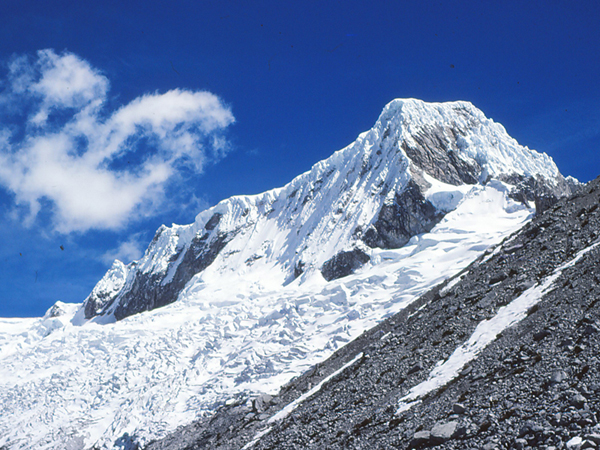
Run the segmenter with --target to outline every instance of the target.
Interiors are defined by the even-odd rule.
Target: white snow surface
[[[350,361],[337,370],[321,380],[318,384],[287,405],[278,412],[269,418],[267,422],[267,427],[256,434],[252,441],[245,445],[241,450],[246,450],[252,447],[265,435],[271,431],[273,423],[283,420],[297,408],[300,404],[320,391],[323,386],[332,379],[354,364],[359,360],[363,358],[363,353],[361,352]]]
[[[578,252],[574,258],[555,269],[552,274],[547,277],[540,283],[528,289],[508,304],[500,308],[495,316],[490,319],[480,322],[468,340],[454,351],[452,355],[445,361],[439,361],[431,372],[426,380],[410,389],[408,393],[399,400],[399,404],[396,414],[400,414],[420,402],[423,397],[447,384],[459,375],[460,371],[470,362],[476,358],[502,331],[516,324],[525,318],[529,309],[542,300],[543,296],[553,289],[554,283],[566,268],[574,266],[586,253],[598,247],[600,243],[596,243]]]
[[[0,319],[0,445],[11,449],[120,448],[124,432],[142,443],[164,436],[179,426],[212,413],[218,406],[253,392],[276,393],[280,387],[377,323],[400,310],[435,285],[463,269],[481,253],[524,225],[534,211],[508,198],[509,185],[493,180],[486,184],[451,186],[420,173],[430,186],[424,195],[440,210],[449,212],[430,232],[413,237],[405,247],[393,250],[369,249],[356,238],[355,230],[371,225],[384,202],[392,201],[417,171],[398,143],[425,127],[439,125],[460,130],[459,157],[475,160],[486,170],[485,177],[511,173],[542,176],[551,182],[561,176],[549,156],[522,147],[499,126],[466,101],[431,105],[417,100],[396,100],[387,105],[374,127],[354,142],[283,187],[259,195],[233,197],[199,214],[192,225],[162,227],[141,260],[126,266],[117,262],[93,290],[100,296],[128,290],[137,273],[162,274],[162,284],[169,284],[186,249],[216,212],[222,215],[217,227],[209,233],[230,233],[233,237],[209,267],[191,279],[173,304],[115,322],[110,314],[85,321],[82,305],[61,305],[59,316],[36,319]],[[358,246],[370,255],[371,261],[350,276],[326,283],[319,271],[323,263],[340,251]],[[302,275],[294,279],[293,270],[301,260],[305,265]]]
[[[76,327],[67,320],[50,331],[45,319],[1,319],[0,324],[0,406],[0,444],[13,448],[56,448],[82,438],[86,448],[94,445],[109,448],[126,432],[144,439],[160,436],[213,410],[216,406],[244,391],[275,393],[285,383],[386,317],[399,311],[429,288],[465,267],[483,251],[523,225],[532,212],[506,198],[506,191],[477,185],[472,187],[456,210],[451,212],[429,233],[414,237],[408,245],[398,250],[375,250],[370,265],[354,275],[328,283],[316,277],[300,286],[296,283],[272,288],[260,282],[270,279],[268,269],[258,276],[254,285],[248,284],[240,289],[233,272],[220,284],[191,284],[175,303],[159,309],[129,317],[119,322],[102,325],[91,322]]]

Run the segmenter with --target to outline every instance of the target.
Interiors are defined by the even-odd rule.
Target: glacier
[[[284,384],[382,320],[398,312],[430,288],[464,269],[475,259],[523,226],[544,203],[545,197],[568,195],[571,181],[564,179],[549,156],[519,145],[504,129],[468,102],[428,103],[412,99],[389,102],[372,129],[359,135],[356,141],[284,186],[258,195],[232,197],[199,214],[193,224],[161,227],[142,258],[126,266],[117,260],[82,304],[57,304],[41,319],[0,319],[0,449],[126,448],[126,442],[147,443],[216,410],[220,405],[249,400],[258,393],[276,393]],[[358,254],[361,260],[337,267],[329,278],[323,269]]]

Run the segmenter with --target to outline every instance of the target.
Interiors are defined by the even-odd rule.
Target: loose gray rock
[[[421,361],[419,361],[410,368],[407,373],[409,375],[420,371],[423,370],[423,365]]]
[[[591,433],[584,436],[585,441],[586,440],[594,442],[596,445],[600,445],[600,434],[598,433]]]
[[[413,437],[409,444],[409,447],[414,448],[418,448],[426,445],[430,443],[431,437],[431,432],[428,430],[424,430],[414,433]]]
[[[574,394],[570,399],[570,404],[575,407],[579,409],[582,409],[585,405],[586,401],[587,401],[585,397],[580,394]]]
[[[506,279],[508,277],[508,273],[504,271],[502,271],[497,273],[496,273],[491,276],[490,279],[489,283],[490,285],[495,284]]]
[[[525,449],[528,445],[528,441],[527,440],[522,438],[517,438],[513,444],[513,448],[516,450],[521,450]]]
[[[550,378],[550,382],[553,384],[557,384],[562,382],[568,378],[568,376],[565,371],[561,370],[557,370],[552,373]]]
[[[491,442],[483,445],[482,450],[497,450],[498,448],[497,444],[492,442]]]
[[[456,414],[465,414],[466,410],[465,406],[459,403],[455,403],[453,406],[453,412]]]
[[[452,422],[439,423],[434,426],[431,431],[431,442],[434,444],[439,444],[443,443],[455,436],[459,423],[455,421],[450,421]]]
[[[592,442],[594,441],[584,440],[581,444],[580,448],[581,450],[588,449],[596,449],[597,447],[596,443]]]
[[[253,406],[253,411],[257,413],[261,413],[265,411],[269,406],[273,398],[273,397],[267,394],[262,394],[260,395],[254,399],[252,404]]]

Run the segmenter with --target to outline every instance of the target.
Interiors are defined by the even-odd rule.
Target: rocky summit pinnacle
[[[508,406],[497,387],[515,367],[526,373],[541,354],[539,379],[550,380],[534,389],[558,395],[554,405],[569,403],[567,432],[576,424],[586,431],[568,438],[588,439],[586,405],[592,404],[592,384],[572,381],[596,370],[581,358],[578,371],[558,354],[537,350],[529,340],[513,339],[489,360],[501,379],[482,366],[487,350],[496,347],[495,335],[511,336],[511,323],[531,326],[535,342],[554,342],[569,355],[588,355],[593,342],[560,329],[560,310],[541,329],[529,319],[545,305],[534,300],[547,295],[587,255],[596,211],[586,203],[573,212],[566,196],[588,192],[575,180],[563,177],[550,157],[520,145],[501,127],[468,102],[432,103],[401,99],[389,102],[371,129],[283,187],[257,195],[232,197],[198,214],[193,224],[160,227],[142,258],[127,265],[116,261],[82,304],[58,303],[39,319],[0,319],[0,449],[11,449],[265,448],[370,448],[371,440],[381,447],[447,445],[459,449],[464,437],[481,449],[506,430],[499,417],[528,417],[518,425],[525,427],[538,404],[519,405],[519,397],[527,393],[516,384]],[[522,436],[530,447],[543,440],[546,421],[529,424]],[[482,412],[486,402],[468,386],[495,393],[487,416]],[[586,283],[573,285],[573,292],[586,299]],[[593,337],[594,317],[580,325]],[[441,403],[428,402],[442,392],[453,393]],[[562,315],[579,319],[578,313],[567,311]]]
[[[195,223],[187,226],[161,227],[141,260],[124,267],[118,264],[113,267],[85,301],[85,319],[100,315],[111,315],[118,319],[173,303],[191,280],[210,266],[219,266],[221,272],[243,270],[252,272],[252,265],[272,264],[279,285],[284,285],[300,277],[299,284],[318,273],[328,281],[349,275],[369,261],[371,248],[392,249],[403,247],[413,236],[429,231],[459,202],[464,190],[457,188],[500,180],[510,186],[510,196],[527,205],[531,202],[540,211],[561,197],[570,194],[573,184],[566,181],[548,156],[522,147],[508,135],[502,126],[485,117],[483,113],[466,101],[437,104],[410,99],[395,100],[387,105],[372,129],[360,135],[356,141],[315,166],[285,186],[256,196],[231,198],[198,215]],[[243,248],[244,258],[230,258],[231,252]],[[257,240],[268,230],[269,235]]]

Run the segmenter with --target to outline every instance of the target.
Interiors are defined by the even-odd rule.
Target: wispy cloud
[[[94,229],[116,229],[123,226],[133,217],[151,215],[163,202],[167,183],[174,180],[179,170],[185,165],[200,173],[206,161],[223,157],[229,148],[222,131],[235,120],[230,109],[215,95],[205,91],[172,90],[165,93],[146,94],[113,111],[107,111],[106,102],[110,85],[108,79],[86,61],[71,53],[58,54],[52,50],[41,50],[33,57],[22,56],[10,62],[0,101],[0,113],[7,118],[22,117],[21,122],[0,126],[0,184],[14,193],[16,203],[27,211],[23,219],[31,223],[42,209],[49,208],[55,230],[64,233]]]
[[[144,250],[147,245],[147,243],[142,233],[136,233],[128,237],[126,241],[120,243],[119,247],[115,249],[112,249],[107,252],[101,257],[101,261],[108,265],[109,265],[116,259],[117,259],[127,264],[142,257]]]

